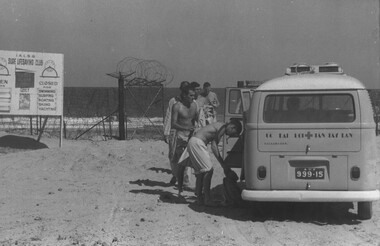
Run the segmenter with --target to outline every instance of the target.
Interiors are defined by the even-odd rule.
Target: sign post
[[[48,116],[58,116],[63,117],[63,91],[64,86],[63,75],[64,68],[63,59],[63,54],[44,53],[17,51],[8,51],[0,50],[0,115],[38,116],[46,116],[44,124],[45,126]]]

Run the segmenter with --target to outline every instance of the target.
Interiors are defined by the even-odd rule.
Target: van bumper
[[[246,189],[242,191],[242,199],[249,201],[271,201],[275,202],[279,201],[286,202],[354,202],[371,201],[375,201],[380,199],[380,194],[379,190],[365,191],[324,191],[302,190],[246,190]]]

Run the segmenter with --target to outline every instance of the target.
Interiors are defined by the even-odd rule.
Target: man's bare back
[[[194,137],[196,137],[202,140],[206,145],[212,141],[215,141],[217,144],[220,140],[220,138],[221,136],[218,137],[218,135],[222,135],[225,133],[223,132],[222,134],[218,134],[219,130],[221,129],[224,124],[225,123],[217,122],[216,123],[210,124],[198,130],[194,135]]]

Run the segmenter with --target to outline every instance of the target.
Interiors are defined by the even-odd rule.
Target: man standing
[[[195,98],[193,98],[197,101],[202,91],[202,89],[199,83],[195,81],[194,81],[190,83],[190,85],[194,90],[195,94]]]
[[[176,102],[173,106],[172,111],[171,126],[175,131],[171,144],[170,148],[172,149],[171,164],[172,171],[173,175],[177,178],[178,172],[178,161],[187,145],[189,139],[195,128],[195,124],[198,119],[198,109],[197,105],[194,100],[195,93],[193,88],[191,86],[187,86],[182,89],[181,100]],[[190,175],[187,171],[187,178],[190,179]],[[189,182],[191,180],[186,180]]]
[[[220,104],[216,94],[215,93],[211,91],[211,85],[208,81],[203,84],[203,91],[197,100],[198,105],[203,108],[204,113],[206,120],[206,124],[209,124],[217,121],[216,118],[216,109]]]
[[[242,125],[239,120],[232,120],[225,124],[218,122],[212,123],[198,130],[190,140],[185,151],[179,160],[178,190],[180,195],[182,191],[182,187],[183,179],[181,174],[186,166],[190,166],[195,169],[196,181],[196,189],[195,193],[197,197],[197,201],[199,205],[213,206],[217,205],[211,200],[210,191],[211,181],[213,173],[213,165],[208,151],[207,144],[211,143],[211,148],[216,158],[224,170],[226,176],[233,180],[237,180],[237,176],[224,162],[219,152],[218,145],[224,134],[230,137],[233,136],[238,136],[242,130]]]
[[[207,119],[205,114],[204,107],[205,98],[201,95],[202,93],[202,89],[199,83],[198,83],[194,81],[190,83],[190,86],[194,89],[195,95],[195,101],[198,107],[198,127],[202,127],[207,125]]]
[[[176,97],[171,98],[168,103],[168,107],[167,108],[163,125],[164,131],[165,142],[168,143],[169,143],[169,139],[171,130],[171,122],[172,108],[175,103],[180,100],[180,96],[176,96]],[[190,83],[187,81],[182,81],[179,88],[182,94],[183,87],[189,86]]]
[[[213,119],[214,117],[214,122],[216,122],[216,108],[220,106],[220,103],[216,94],[212,91],[211,90],[211,85],[209,82],[205,82],[203,86],[204,94],[207,100],[206,99],[207,104],[211,105],[212,109]]]
[[[172,129],[171,124],[172,108],[175,103],[181,100],[181,96],[182,92],[185,87],[189,86],[190,83],[187,81],[182,81],[179,88],[181,92],[180,96],[177,96],[170,99],[168,103],[168,108],[167,108],[165,117],[163,125],[164,131],[164,140],[169,146],[169,152],[168,156],[172,171],[173,170],[172,166],[173,166],[171,161],[173,157],[174,153],[174,151],[172,148],[173,144],[173,140],[175,133],[175,129]],[[169,183],[173,185],[177,182],[176,177],[174,173]]]

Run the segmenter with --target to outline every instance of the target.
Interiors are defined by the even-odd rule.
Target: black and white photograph
[[[172,246],[327,245],[336,246],[359,245],[380,246],[380,0],[58,0],[0,0],[0,162],[0,246],[155,246],[161,245]]]

